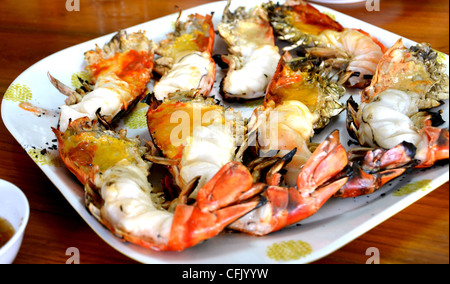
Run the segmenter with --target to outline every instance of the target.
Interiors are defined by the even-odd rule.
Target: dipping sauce
[[[14,234],[14,227],[5,219],[0,217],[0,248],[7,243],[9,239],[11,239]]]

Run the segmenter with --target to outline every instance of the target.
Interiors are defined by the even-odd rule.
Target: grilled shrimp
[[[307,48],[307,51],[313,55],[329,58],[334,58],[333,63],[336,68],[346,70],[348,78],[346,82],[349,87],[355,87],[362,88],[368,86],[375,73],[378,64],[386,48],[377,40],[361,30],[347,29],[342,32],[338,32],[330,30],[326,30],[318,36],[316,46],[311,48]]]
[[[388,50],[379,63],[376,74],[370,86],[366,88],[361,97],[362,103],[358,106],[352,98],[348,101],[347,125],[350,133],[362,145],[376,148],[380,147],[388,150],[397,148],[404,143],[409,143],[413,150],[401,150],[400,153],[411,153],[396,159],[399,165],[395,168],[401,169],[406,163],[409,167],[424,168],[429,167],[439,160],[449,159],[449,134],[448,129],[442,129],[432,124],[436,115],[423,111],[440,105],[444,99],[448,99],[448,88],[449,79],[445,71],[445,65],[438,62],[436,52],[424,43],[407,49],[400,39],[392,48]],[[410,163],[411,158],[416,163]],[[392,153],[398,153],[394,149]]]
[[[289,50],[300,47],[312,55],[330,59],[335,67],[346,72],[341,74],[341,80],[345,81],[349,87],[353,87],[364,88],[369,84],[375,72],[378,63],[386,49],[379,41],[362,30],[344,29],[340,24],[303,1],[289,1],[284,5],[276,5],[270,2],[265,6],[269,13],[271,22],[275,30],[280,36],[280,38],[294,44],[284,50]]]
[[[418,109],[429,109],[441,105],[442,100],[448,99],[449,95],[449,78],[446,72],[446,65],[437,61],[437,53],[427,44],[418,44],[417,46],[405,47],[401,38],[384,54],[378,65],[376,73],[370,85],[363,92],[361,98],[362,102],[369,102],[375,99],[378,94],[388,89],[394,89],[409,92],[413,92],[419,95],[420,99],[417,103]]]
[[[221,23],[218,26],[219,33],[228,45],[229,55],[222,56],[222,60],[229,65],[227,74],[222,83],[222,88],[223,94],[226,99],[252,99],[263,97],[268,84],[271,78],[274,73],[280,57],[278,47],[275,46],[274,39],[273,30],[268,20],[266,11],[260,6],[254,8],[246,11],[245,7],[239,7],[232,13],[229,8],[232,1],[228,0]]]
[[[128,34],[124,31],[120,31],[102,49],[98,47],[85,53],[85,59],[87,63],[86,69],[89,75],[89,81],[93,86],[86,84],[87,89],[87,93],[80,89],[75,91],[66,86],[62,83],[48,74],[51,82],[60,92],[68,96],[66,101],[66,105],[61,106],[61,112],[59,122],[59,127],[62,132],[66,130],[69,122],[85,116],[89,117],[92,120],[96,118],[96,113],[100,108],[100,113],[106,121],[110,123],[131,108],[145,96],[147,85],[150,81],[153,64],[154,53],[156,46],[152,41],[147,38],[143,32],[139,32]]]
[[[210,93],[213,86],[216,74],[216,66],[212,56],[215,38],[214,28],[211,15],[207,15],[203,16],[198,14],[189,15],[186,21],[181,21],[181,12],[175,26],[175,31],[167,35],[167,39],[160,42],[156,53],[161,56],[155,60],[155,71],[163,77],[154,86],[153,93],[158,100],[164,100],[168,95],[177,91],[182,91],[199,90],[202,95],[206,97]]]
[[[285,53],[282,58],[267,90],[264,104],[256,109],[254,115],[255,126],[249,125],[250,132],[256,131],[259,137],[257,145],[261,154],[275,151],[279,151],[275,156],[282,157],[296,147],[297,151],[290,163],[286,165],[287,174],[285,175],[286,181],[289,185],[294,185],[300,168],[311,157],[310,142],[315,130],[324,128],[330,121],[334,117],[341,113],[346,108],[339,100],[346,90],[340,85],[329,80],[326,70],[321,70],[321,64],[316,65],[308,59],[302,58],[293,59],[289,53]]]
[[[213,237],[220,233],[227,225],[256,207],[258,202],[254,201],[242,203],[241,195],[246,192],[248,184],[244,182],[219,178],[214,179],[201,190],[196,203],[191,206],[180,202],[171,212],[162,207],[163,199],[162,195],[154,190],[148,179],[150,164],[142,158],[146,151],[138,139],[127,139],[125,131],[115,132],[106,129],[95,120],[91,121],[87,116],[69,123],[67,131],[63,133],[57,129],[53,129],[58,141],[60,155],[69,170],[73,172],[85,187],[85,203],[91,214],[113,233],[124,240],[155,250],[174,251],[180,251],[195,245],[202,241]],[[233,176],[238,176],[242,174],[241,167],[237,165],[222,170]],[[245,174],[241,179],[246,180]]]
[[[241,113],[216,105],[212,98],[205,99],[200,95],[175,93],[159,105],[150,107],[147,116],[148,128],[155,144],[165,159],[155,159],[155,157],[149,157],[153,162],[167,164],[178,186],[182,188],[194,178],[200,176],[197,188],[188,196],[195,199],[199,189],[207,182],[227,163],[240,158],[235,156],[237,148],[242,142],[244,138],[244,120]]]

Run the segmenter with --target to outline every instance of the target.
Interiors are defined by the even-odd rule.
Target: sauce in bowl
[[[15,232],[13,226],[5,219],[0,217],[0,248],[4,245],[11,239]]]

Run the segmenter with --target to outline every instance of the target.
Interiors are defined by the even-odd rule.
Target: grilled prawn
[[[211,15],[207,15],[203,16],[198,14],[189,15],[186,21],[181,21],[181,12],[175,25],[175,31],[167,35],[167,39],[160,42],[156,53],[161,56],[155,60],[155,71],[162,76],[159,81],[155,84],[153,91],[156,98],[161,101],[168,97],[168,95],[177,91],[182,91],[199,90],[202,95],[206,97],[210,93],[213,86],[216,74],[216,66],[212,56],[215,38],[214,28]]]
[[[285,177],[288,185],[294,185],[301,166],[311,157],[310,142],[315,130],[324,128],[330,121],[334,117],[341,113],[346,108],[339,100],[345,92],[345,88],[331,80],[328,73],[319,62],[305,58],[292,58],[289,53],[285,53],[281,59],[267,91],[264,104],[256,109],[253,116],[254,125],[249,125],[250,132],[255,131],[259,137],[257,145],[261,154],[277,152],[276,157],[282,157],[296,147],[297,151],[290,163],[286,165],[287,173]]]
[[[410,48],[405,48],[401,39],[383,56],[379,65],[376,76],[371,84],[362,95],[362,103],[359,107],[353,103],[349,103],[349,124],[350,131],[362,145],[375,146],[380,146],[386,149],[392,148],[404,141],[411,143],[418,148],[416,156],[422,166],[427,166],[442,158],[448,158],[448,129],[436,129],[432,125],[432,116],[422,111],[440,105],[442,100],[449,98],[449,79],[445,71],[445,65],[437,62],[437,53],[427,45],[420,45]]]
[[[163,200],[162,193],[156,192],[148,180],[150,164],[142,158],[148,149],[141,147],[140,139],[128,139],[124,131],[115,132],[105,129],[97,120],[91,121],[87,116],[69,123],[67,131],[63,133],[57,129],[53,129],[58,141],[60,155],[70,171],[76,175],[79,180],[85,187],[85,203],[91,214],[116,235],[127,241],[155,250],[180,251],[195,245],[202,241],[213,237],[220,233],[225,227],[257,206],[255,201],[242,203],[242,194],[246,192],[248,184],[244,182],[222,178],[217,178],[205,185],[205,189],[200,190],[196,203],[191,206],[180,202],[171,212],[162,207]],[[238,176],[242,174],[239,166],[232,166],[223,171],[232,176]],[[246,180],[248,176],[243,175],[241,179]]]
[[[369,85],[375,73],[378,64],[383,55],[386,50],[384,46],[375,38],[361,30],[347,29],[342,32],[327,30],[318,36],[317,42],[314,47],[305,49],[313,55],[331,59],[335,68],[346,71],[343,76],[346,78],[346,84],[350,87],[363,88]]]
[[[288,50],[300,47],[312,55],[330,59],[335,68],[347,71],[341,74],[341,80],[345,81],[349,87],[355,87],[362,88],[367,86],[375,73],[377,65],[386,49],[379,41],[362,30],[344,29],[340,24],[303,1],[287,1],[284,5],[280,5],[270,2],[264,6],[268,11],[270,16],[270,20],[277,34],[279,34],[281,39],[292,43],[292,46],[286,49]]]
[[[445,71],[445,65],[437,61],[437,54],[429,45],[423,44],[406,48],[400,39],[392,48],[388,50],[379,63],[376,74],[370,86],[366,88],[361,97],[362,103],[358,106],[352,98],[348,102],[347,125],[350,133],[361,145],[385,149],[388,153],[381,155],[387,159],[396,160],[396,163],[389,164],[387,168],[381,164],[379,167],[372,167],[367,171],[361,170],[359,175],[366,175],[370,179],[374,174],[386,177],[384,170],[392,171],[397,170],[399,174],[403,170],[410,167],[423,168],[429,167],[439,160],[449,159],[449,131],[433,125],[435,116],[425,110],[441,105],[443,99],[448,99],[449,85],[449,79]],[[361,185],[357,191],[343,187],[341,195],[354,196],[366,191]],[[384,181],[378,180],[368,193],[373,192],[390,179],[383,178]]]
[[[266,11],[262,7],[258,6],[247,11],[244,7],[239,7],[233,13],[229,8],[232,1],[229,0],[224,11],[222,20],[218,26],[218,30],[221,37],[225,40],[228,45],[229,54],[221,57],[223,61],[228,64],[228,72],[222,83],[222,88],[223,94],[226,99],[252,99],[263,97],[280,58],[278,47],[275,46],[274,39],[273,30],[268,20]]]
[[[361,98],[363,102],[368,102],[372,101],[382,92],[388,89],[394,89],[409,92],[413,92],[419,95],[419,99],[417,103],[419,109],[429,109],[441,105],[442,101],[449,98],[449,78],[446,72],[447,65],[438,62],[438,53],[432,49],[430,45],[424,43],[408,48],[404,46],[402,39],[399,39],[384,55],[378,64],[376,73],[369,87],[364,90]]]
[[[86,69],[89,75],[89,84],[85,84],[85,88],[74,91],[48,74],[51,82],[60,92],[68,96],[65,105],[61,106],[61,112],[59,122],[59,128],[63,132],[67,129],[69,122],[85,116],[92,120],[96,118],[96,113],[100,108],[100,113],[106,121],[110,123],[131,108],[145,96],[147,85],[150,81],[153,64],[154,53],[156,46],[152,41],[147,38],[143,32],[128,34],[124,31],[119,31],[102,49],[98,47],[85,53],[85,59],[87,63]]]
[[[197,187],[188,197],[195,198],[198,190],[207,182],[227,163],[240,158],[235,156],[238,146],[243,142],[245,129],[241,113],[216,105],[212,98],[205,99],[199,94],[175,93],[163,102],[150,107],[147,116],[148,128],[154,143],[160,151],[163,158],[147,157],[152,161],[167,165],[179,188],[184,188],[186,184],[196,177],[200,176]]]

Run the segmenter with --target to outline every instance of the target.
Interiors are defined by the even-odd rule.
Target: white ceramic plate
[[[448,181],[449,165],[438,166],[400,178],[371,195],[343,200],[339,199],[330,200],[313,216],[301,222],[301,226],[293,226],[264,237],[255,237],[242,234],[234,234],[226,233],[179,253],[157,252],[124,242],[114,236],[90,215],[84,205],[82,187],[61,163],[55,147],[55,137],[50,128],[57,126],[58,114],[58,107],[64,103],[65,97],[58,93],[48,81],[47,71],[67,85],[76,85],[74,74],[82,74],[85,65],[82,53],[95,47],[95,43],[102,46],[111,39],[113,33],[99,38],[61,51],[46,58],[32,66],[15,80],[5,94],[1,110],[4,123],[12,134],[90,227],[106,242],[124,255],[143,263],[308,263],[324,257],[343,246]],[[316,6],[320,10],[333,15],[345,27],[362,29],[377,37],[389,48],[401,37],[328,8]],[[164,39],[171,30],[178,15],[174,14],[130,28],[129,32],[140,30],[145,30],[150,38],[157,42]],[[122,122],[121,127],[127,128],[130,137],[138,135],[144,140],[150,138],[145,123],[146,106],[141,106]],[[184,16],[192,13],[207,14],[214,11],[214,25],[219,24],[226,1],[207,4],[185,11]],[[320,142],[335,129],[340,129],[341,141],[346,146],[349,139],[345,126],[345,113],[314,138]],[[24,101],[47,111],[44,115],[38,116],[19,107],[19,103]],[[243,105],[231,104],[248,116],[255,107],[255,103],[248,103]],[[226,45],[217,35],[215,53],[226,54]],[[246,0],[244,6],[253,6],[262,2],[261,0]],[[219,70],[217,82],[212,94],[218,94],[218,85],[223,75]],[[357,91],[350,91],[341,101],[345,102],[351,94],[358,98]],[[421,185],[414,190],[402,187],[409,184]],[[444,119],[448,121],[448,107],[444,107]],[[232,5],[232,9],[244,3],[235,1]],[[409,46],[415,43],[405,38],[405,44]],[[446,56],[442,54],[443,60],[448,60]]]

